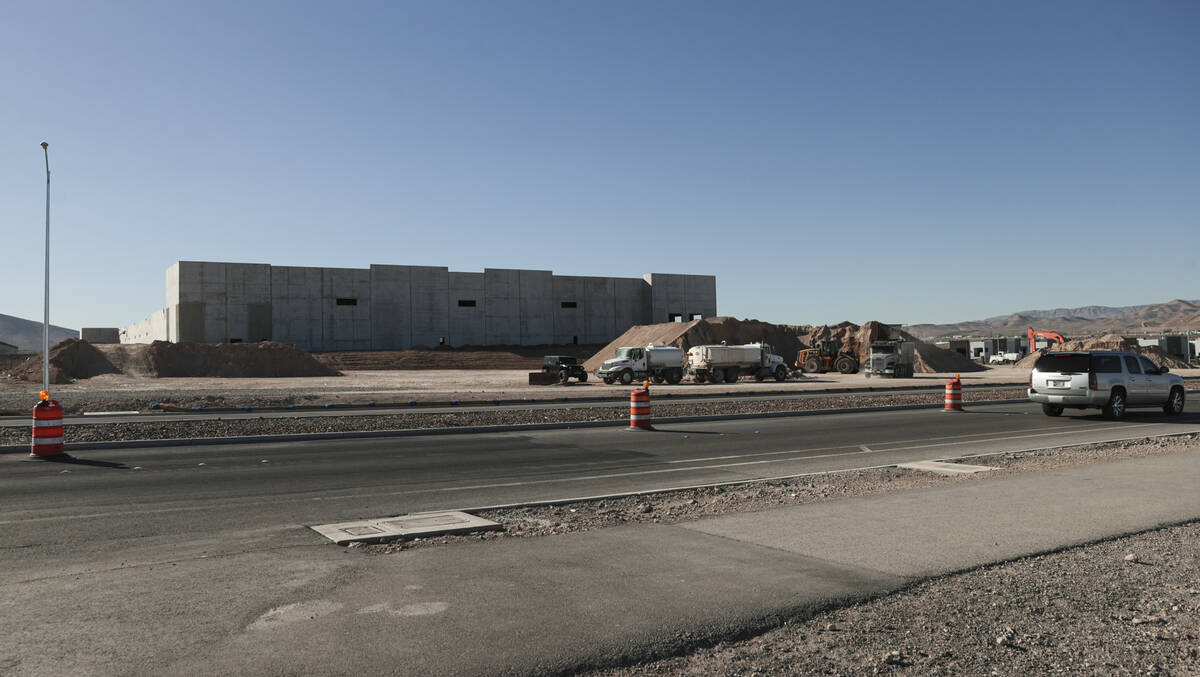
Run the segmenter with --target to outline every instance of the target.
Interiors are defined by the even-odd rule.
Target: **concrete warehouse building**
[[[118,333],[122,343],[147,343],[155,340],[213,343],[270,340],[293,343],[307,350],[405,349],[419,346],[520,345],[607,343],[634,325],[716,316],[716,276],[651,273],[638,278],[560,276],[543,270],[485,269],[482,273],[449,271],[446,267],[377,265],[362,269],[276,266],[265,264],[180,261],[169,267],[166,274],[166,308]]]

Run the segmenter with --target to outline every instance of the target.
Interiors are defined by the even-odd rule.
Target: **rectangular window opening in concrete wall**
[[[683,315],[679,313],[668,313],[668,322],[682,322]]]
[[[240,338],[230,338],[229,341],[231,343],[241,343],[244,341]]]
[[[458,307],[476,307],[476,300],[472,299],[459,299],[457,302]]]
[[[688,315],[689,321],[694,320],[702,319],[703,315],[700,313],[692,313]]]
[[[561,308],[568,309],[572,309],[577,308],[577,302],[573,301],[562,301],[561,304]]]
[[[439,345],[445,345],[445,342],[446,340],[444,336],[440,337],[439,338]]]
[[[578,337],[577,335],[573,335],[572,339],[572,343],[576,345],[578,344]]]
[[[357,298],[336,298],[336,305],[341,306],[357,306]]]

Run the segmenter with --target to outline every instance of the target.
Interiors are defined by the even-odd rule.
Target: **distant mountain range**
[[[41,321],[32,321],[0,313],[0,342],[17,346],[19,352],[40,352],[42,347],[43,327]],[[49,338],[51,347],[66,338],[78,338],[79,334],[78,330],[50,325]]]
[[[1092,306],[1023,311],[1010,315],[950,324],[920,324],[908,326],[908,331],[920,338],[945,338],[957,336],[983,337],[994,336],[1022,336],[1030,328],[1054,331],[1071,338],[1109,334],[1147,334],[1165,331],[1182,332],[1186,329],[1200,330],[1200,300],[1183,300],[1177,299],[1165,303],[1122,307]]]

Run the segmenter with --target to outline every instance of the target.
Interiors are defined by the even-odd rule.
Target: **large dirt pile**
[[[1055,344],[1049,348],[1043,348],[1036,351],[1017,362],[1015,366],[1028,369],[1032,369],[1037,359],[1047,352],[1101,350],[1128,351],[1144,355],[1158,366],[1166,366],[1171,369],[1185,369],[1190,368],[1189,364],[1165,352],[1161,348],[1154,346],[1143,347],[1138,345],[1136,340],[1116,334],[1110,334],[1094,339],[1086,339],[1069,341],[1062,344]]]
[[[114,344],[98,346],[122,372],[131,375],[155,378],[164,377],[294,377],[339,376],[340,372],[318,361],[309,353],[291,344],[268,341],[253,343],[219,344],[177,343],[157,341],[149,344]]]
[[[57,384],[68,383],[77,379],[85,379],[107,373],[119,373],[119,369],[110,362],[107,357],[88,342],[75,338],[67,338],[50,349],[49,360],[49,382]],[[13,377],[22,380],[41,383],[43,375],[43,354],[39,352],[24,361],[8,374]]]
[[[915,343],[914,373],[954,373],[984,371],[985,367],[955,352],[942,349],[920,340],[896,327],[875,321],[870,321],[860,326],[850,322],[814,327],[803,339],[808,346],[814,346],[824,341],[836,340],[846,349],[857,354],[861,364],[868,360],[870,343],[877,340],[909,340]]]
[[[824,341],[835,340],[859,355],[860,362],[866,361],[871,341],[883,339],[902,339],[915,341],[916,352],[914,370],[918,373],[936,373],[982,371],[986,368],[958,354],[915,339],[910,335],[883,323],[872,321],[860,326],[850,322],[814,327],[803,325],[777,325],[756,320],[738,320],[728,317],[698,319],[688,323],[670,323],[634,326],[584,363],[589,372],[599,369],[604,360],[611,358],[617,348],[622,346],[673,345],[685,350],[695,345],[718,344],[723,340],[730,344],[741,344],[762,341],[768,344],[790,364],[794,362],[799,349],[812,346]]]
[[[685,323],[668,323],[634,326],[584,362],[585,370],[594,371],[600,368],[604,360],[612,358],[617,348],[625,346],[670,345],[679,347],[685,351],[694,345],[718,344],[724,341],[731,345],[761,342],[767,343],[790,364],[794,361],[797,351],[801,346],[800,337],[810,328],[787,325],[777,325],[752,319],[740,320],[730,317],[716,317],[696,320]]]

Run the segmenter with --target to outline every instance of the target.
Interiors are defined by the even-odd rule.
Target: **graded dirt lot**
[[[572,380],[568,385],[528,386],[526,370],[376,370],[368,371],[345,371],[341,377],[272,378],[144,378],[112,373],[54,386],[51,391],[68,413],[108,410],[141,410],[154,401],[188,407],[199,405],[208,408],[272,407],[302,405],[386,403],[431,402],[488,402],[492,400],[627,397],[632,386],[607,385],[594,379],[581,383]],[[832,389],[882,389],[902,387],[941,387],[956,374],[922,374],[910,379],[883,379],[830,373],[804,376],[783,382],[745,380],[732,384],[707,384],[651,385],[652,396],[758,392],[805,392]],[[0,378],[0,410],[24,411],[35,402],[41,384]],[[1023,383],[1028,380],[1028,371],[1001,366],[982,372],[960,375],[965,393],[982,386]]]

